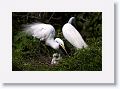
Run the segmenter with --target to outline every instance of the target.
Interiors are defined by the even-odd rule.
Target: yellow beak
[[[68,54],[66,50],[64,45],[61,45],[62,49],[63,48],[66,53],[67,54]]]

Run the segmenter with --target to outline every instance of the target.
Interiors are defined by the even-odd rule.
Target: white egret
[[[54,39],[55,35],[55,30],[53,26],[49,24],[39,23],[33,23],[35,24],[26,25],[26,28],[24,29],[26,33],[30,34],[31,35],[36,38],[40,39],[40,41],[45,41],[45,44],[51,47],[56,50],[58,50],[60,45],[65,51],[66,53],[65,45],[64,47],[64,42],[59,38]]]
[[[45,44],[51,47],[56,50],[59,50],[59,46],[61,46],[65,51],[67,54],[66,48],[65,50],[64,42],[59,38],[54,39],[55,35],[55,30],[53,26],[49,24],[39,23],[33,23],[35,24],[26,25],[26,28],[24,29],[25,31],[26,32],[36,38],[40,39],[41,42],[42,40],[45,41]],[[53,61],[55,60],[53,60],[52,63],[55,63]]]
[[[75,47],[78,49],[81,48],[85,47],[84,48],[88,47],[87,46],[87,45],[83,39],[81,35],[72,24],[73,23],[75,23],[75,17],[71,17],[68,22],[68,23],[65,24],[62,29],[63,35],[65,38],[66,39]]]

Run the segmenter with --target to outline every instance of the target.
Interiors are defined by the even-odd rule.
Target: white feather
[[[35,37],[41,40],[46,40],[49,36],[53,38],[54,38],[55,34],[55,30],[53,26],[49,24],[37,23],[36,24],[32,24],[27,27],[26,30],[27,33],[30,34]]]
[[[59,49],[59,45],[63,45],[64,47],[64,43],[60,38],[56,38],[60,40],[56,40],[54,39],[55,35],[55,30],[53,26],[49,24],[39,23],[33,23],[35,24],[26,25],[26,28],[24,29],[27,34],[28,32],[28,34],[33,36],[34,37],[39,39],[45,41],[46,45],[47,45],[53,48],[53,49],[57,49],[55,50]]]
[[[76,30],[74,26],[73,27],[70,23],[66,23],[63,27],[62,29],[63,35],[65,38],[66,39],[75,47],[78,48],[82,48],[85,47],[83,48],[87,47],[87,45],[83,39],[80,33]]]

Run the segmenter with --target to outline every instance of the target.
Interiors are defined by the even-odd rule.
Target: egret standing
[[[62,29],[63,35],[65,38],[66,39],[75,47],[78,49],[81,48],[86,48],[87,46],[87,45],[83,39],[81,35],[72,24],[73,23],[75,23],[75,17],[71,17],[68,22],[68,23],[65,24]]]

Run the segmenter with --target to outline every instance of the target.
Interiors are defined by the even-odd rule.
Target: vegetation
[[[12,70],[15,71],[101,71],[102,69],[102,13],[100,12],[78,12],[80,13],[74,12],[27,12],[13,12],[12,15],[12,33],[13,35],[12,40],[13,38],[12,47]],[[53,53],[54,53],[57,51],[48,46],[46,46],[44,40],[43,42],[38,39],[34,38],[31,36],[29,36],[22,31],[23,27],[25,24],[36,23],[34,22],[39,22],[48,23],[54,26],[56,30],[56,36],[54,37],[59,37],[63,39],[65,44],[65,46],[69,54],[69,56],[64,54],[63,52],[62,57],[62,58],[59,62],[59,63],[55,65],[51,65],[50,63],[52,58]],[[76,19],[76,28],[80,33],[85,41],[88,45],[88,48],[85,48],[77,50],[63,37],[61,29],[64,24],[68,22],[69,18],[72,17],[73,15]]]

